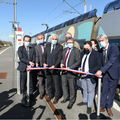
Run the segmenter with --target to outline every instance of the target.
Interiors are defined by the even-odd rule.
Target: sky
[[[21,22],[19,23],[19,27],[21,27],[23,32],[24,32],[24,35],[28,35],[32,36],[45,30],[46,30],[46,26],[40,24],[48,24],[49,28],[50,28],[75,17],[79,16],[80,15],[66,3],[67,2],[77,10],[80,14],[84,14],[84,0],[67,0],[64,3],[63,0],[16,0],[17,4],[16,8],[16,12],[17,22]],[[8,36],[14,34],[14,31],[12,27],[12,23],[8,22],[10,21],[14,21],[14,5],[12,4],[0,3],[0,40],[9,41],[13,42],[13,38]],[[103,11],[106,5],[115,0],[87,0],[87,12],[91,11],[90,10],[90,5],[92,5],[92,9],[97,9],[97,15],[98,17],[103,15]],[[15,1],[13,0],[4,0],[11,3],[12,3]],[[74,13],[72,13],[66,12],[64,11],[70,11]],[[1,3],[2,0],[0,0]]]

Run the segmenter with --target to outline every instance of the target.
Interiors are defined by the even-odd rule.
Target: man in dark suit
[[[98,69],[99,70],[101,66],[101,64],[100,53],[96,51],[93,48],[92,50],[92,45],[91,41],[85,41],[84,44],[84,50],[81,54],[81,63],[79,69],[80,70],[81,70],[85,72],[96,73]],[[95,93],[95,92],[96,81],[98,80],[96,76],[92,76],[88,74],[89,75],[81,75],[81,81],[83,92],[83,102],[82,102],[78,104],[79,106],[84,105],[86,104],[87,106],[87,113],[89,114],[91,113],[91,109]]]
[[[69,101],[69,103],[67,107],[69,109],[71,109],[74,103],[75,103],[76,97],[76,80],[77,74],[73,72],[71,72],[63,71],[62,74],[62,84],[64,99],[64,100],[60,102],[62,103],[66,103],[64,102]],[[79,66],[80,62],[80,50],[72,45],[74,45],[74,40],[73,38],[69,38],[68,40],[67,38],[67,48],[64,49],[62,54],[61,67],[62,68],[66,68],[75,69],[77,70]]]
[[[47,100],[48,103],[53,97],[53,81],[54,79],[55,93],[55,98],[53,103],[56,104],[61,96],[61,86],[60,75],[60,71],[58,70],[52,70],[53,67],[54,68],[59,68],[60,66],[60,62],[62,57],[62,53],[63,47],[59,44],[58,43],[58,36],[56,34],[52,34],[51,37],[51,43],[46,45],[46,46],[43,57],[43,63],[44,67],[50,67],[51,69],[51,70],[47,70],[47,88],[49,96]]]
[[[39,44],[35,47],[36,55],[36,67],[43,67],[43,56],[46,44],[44,41],[44,39],[45,39],[43,34],[39,34],[37,37],[38,42]],[[39,85],[40,99],[43,99],[45,92],[46,89],[46,94],[48,94],[47,87],[47,80],[45,70],[40,70],[38,74],[39,78]]]
[[[17,69],[18,70],[20,71],[22,83],[22,89],[23,97],[21,102],[25,105],[26,104],[27,94],[26,96],[27,89],[26,85],[27,81],[27,72],[26,70],[27,66],[32,67],[34,66],[35,60],[35,50],[31,47],[29,46],[31,41],[31,37],[27,35],[25,35],[23,39],[24,41],[24,45],[19,47],[18,52],[18,54],[20,61],[19,65]],[[32,102],[34,99],[33,92],[32,77],[30,72],[30,98]]]
[[[31,70],[32,77],[33,85],[33,91],[36,91],[37,89],[37,87],[36,87],[38,84],[37,80],[38,70]],[[36,43],[32,44],[32,47],[35,48],[39,43],[37,42],[39,42],[36,38]],[[35,66],[36,68],[36,65]]]
[[[98,76],[99,77],[102,73],[103,77],[103,87],[101,99],[100,110],[102,112],[106,111],[105,110],[106,107],[107,109],[107,111],[110,116],[113,116],[113,114],[111,110],[112,105],[113,107],[113,102],[115,94],[116,89],[118,84],[119,78],[119,71],[120,61],[119,50],[117,46],[112,44],[109,44],[109,42],[107,36],[104,34],[102,34],[98,36],[97,39],[99,42],[101,46],[102,47],[100,51],[101,56],[102,60],[101,58],[102,65],[101,69],[96,72],[96,76]]]

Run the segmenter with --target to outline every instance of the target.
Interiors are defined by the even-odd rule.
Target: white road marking
[[[0,52],[0,54],[1,54],[10,48],[9,46],[8,48],[7,48]]]

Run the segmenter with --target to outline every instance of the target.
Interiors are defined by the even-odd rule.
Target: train
[[[115,1],[108,3],[105,7],[103,11],[103,12],[102,16],[97,17],[96,12],[97,14],[97,9],[92,10],[84,14],[78,16],[62,23],[46,30],[39,33],[33,36],[32,35],[31,44],[36,43],[36,38],[38,34],[44,34],[46,39],[46,42],[50,42],[50,35],[54,33],[58,35],[59,39],[59,43],[61,43],[65,42],[65,35],[68,31],[69,32],[71,33],[74,40],[78,42],[81,48],[82,49],[83,49],[84,41],[88,41],[92,39],[96,39],[98,35],[102,34],[106,34],[108,36],[109,42],[109,43],[117,45],[120,51],[120,0],[115,0]],[[120,89],[120,80],[118,84],[119,86]]]

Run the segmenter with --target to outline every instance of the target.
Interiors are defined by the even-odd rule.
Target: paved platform
[[[36,100],[37,100],[35,105],[32,107],[28,107],[28,108],[21,106],[20,102],[21,102],[22,95],[17,95],[17,87],[16,89],[17,83],[17,72],[14,68],[13,55],[13,49],[12,47],[8,49],[5,52],[0,55],[0,73],[3,72],[7,72],[7,78],[5,79],[0,79],[0,118],[1,120],[4,119],[56,119],[54,115],[51,111],[51,110],[47,104],[43,98],[43,100],[39,100],[39,94],[37,91],[35,94]]]
[[[11,47],[1,54],[0,55],[0,73],[6,73],[7,71],[7,75],[6,79],[0,79],[0,119],[50,119],[56,119],[56,118],[49,107],[45,99],[41,100],[39,98],[39,94],[37,90],[34,94],[36,98],[36,104],[32,107],[28,107],[28,108],[21,106],[20,102],[21,102],[22,95],[17,95],[17,87],[16,89],[17,83],[17,72],[14,68],[13,55],[13,48]],[[56,107],[62,115],[64,119],[90,119],[90,115],[86,113],[87,109],[87,106],[77,106],[78,103],[82,102],[82,92],[80,88],[78,88],[77,91],[77,98],[75,103],[72,109],[70,110],[67,109],[68,102],[67,102],[63,104],[60,102],[64,99],[62,97],[55,106],[57,106]],[[117,109],[113,107],[112,110],[114,115],[113,117],[109,117],[106,111],[103,114],[109,119],[120,119],[120,115],[119,108]],[[114,101],[117,105],[117,107],[120,107],[119,101]],[[92,110],[94,110],[94,105],[93,103]]]

